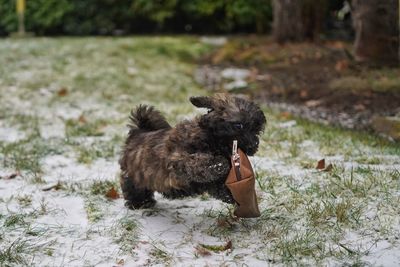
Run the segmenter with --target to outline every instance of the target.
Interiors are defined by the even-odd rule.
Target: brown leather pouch
[[[234,144],[233,154],[231,159],[232,167],[225,182],[225,184],[231,192],[233,197],[237,204],[237,205],[234,211],[234,215],[245,218],[260,217],[260,212],[258,206],[257,199],[255,191],[255,178],[253,170],[250,162],[247,156],[244,152],[237,148],[237,143]]]

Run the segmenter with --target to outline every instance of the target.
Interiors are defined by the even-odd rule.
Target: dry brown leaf
[[[225,251],[228,250],[232,249],[232,241],[229,240],[225,245],[213,245],[199,244],[199,246],[210,251],[217,252]]]
[[[83,114],[79,116],[78,121],[83,124],[85,124],[87,121],[84,115]]]
[[[199,255],[204,257],[205,256],[210,256],[211,254],[211,252],[205,248],[200,245],[199,245],[194,249],[196,249],[196,253]]]
[[[300,98],[307,98],[309,94],[308,95],[308,90],[304,89],[303,88],[300,92]]]
[[[117,261],[117,265],[113,265],[113,267],[118,267],[126,265],[125,264],[125,263],[124,259],[121,259]]]
[[[349,66],[349,62],[346,60],[340,60],[336,62],[335,66],[335,70],[339,72],[340,72],[348,68]]]
[[[282,119],[288,120],[292,118],[292,114],[289,112],[284,112],[280,113],[279,117]]]
[[[59,89],[57,93],[59,95],[57,96],[63,97],[67,95],[68,94],[68,90],[65,88],[63,87]]]
[[[325,159],[322,159],[318,161],[316,169],[321,170],[325,169]]]
[[[43,187],[42,191],[49,191],[54,189],[55,190],[60,190],[62,188],[62,184],[60,182],[56,182],[58,183],[44,188]]]
[[[217,220],[217,225],[220,227],[231,227],[232,225],[232,224],[231,221],[230,223],[228,219],[224,218],[221,219],[221,218]]]
[[[10,180],[16,178],[18,176],[20,176],[20,172],[17,172],[1,177],[0,178],[3,178],[5,180]]]
[[[119,194],[118,193],[113,186],[106,194],[105,196],[110,199],[117,199],[119,198]]]
[[[232,248],[232,242],[230,239],[226,244],[224,248],[224,250],[231,250]]]

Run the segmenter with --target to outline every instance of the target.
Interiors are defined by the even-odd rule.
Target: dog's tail
[[[154,131],[162,129],[167,129],[171,128],[171,127],[163,115],[152,106],[143,105],[139,105],[136,110],[132,110],[129,118],[130,122],[128,125],[132,132],[134,132],[138,129],[146,131]]]

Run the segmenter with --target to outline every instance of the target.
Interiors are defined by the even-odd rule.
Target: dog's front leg
[[[188,180],[190,182],[207,183],[223,179],[227,179],[226,178],[230,169],[230,164],[228,159],[224,157],[220,156],[214,156],[209,154],[203,153],[197,153],[191,154],[185,153],[183,156],[182,153],[177,153],[172,156],[169,167],[174,169],[175,172],[180,178]]]

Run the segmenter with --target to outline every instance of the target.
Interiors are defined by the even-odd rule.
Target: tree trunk
[[[301,13],[302,9],[302,1],[298,0],[273,0],[273,35],[276,41],[280,43],[291,41],[299,41],[303,40],[304,36]]]
[[[373,65],[398,65],[399,61],[399,23],[398,19],[399,13],[399,0],[353,0],[353,25],[356,31],[355,44],[354,42],[355,57],[357,61]]]
[[[324,20],[327,8],[327,0],[273,0],[273,35],[276,41],[280,43],[291,41],[301,41],[305,39],[313,41],[318,40],[321,32],[323,30]]]

